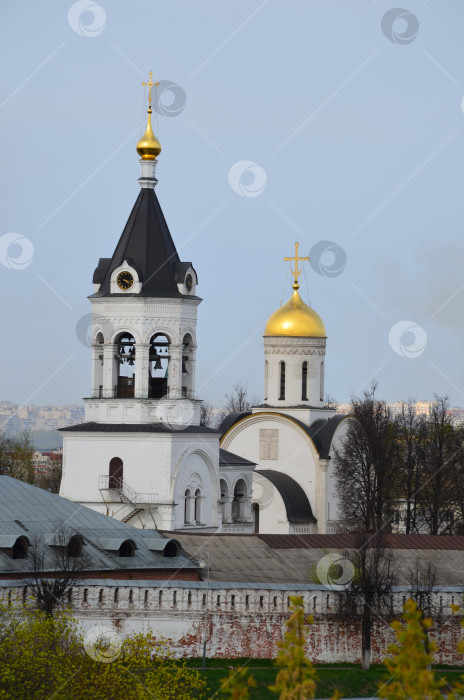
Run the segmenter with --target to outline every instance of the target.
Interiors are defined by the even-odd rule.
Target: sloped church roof
[[[139,296],[152,297],[183,298],[183,296],[178,290],[177,283],[182,282],[191,263],[181,262],[157,197],[153,188],[146,188],[141,189],[115,250],[112,258],[101,258],[94,273],[93,282],[100,285],[100,289],[91,296],[96,297],[110,296],[110,281],[113,271],[126,261],[137,271],[142,288]]]

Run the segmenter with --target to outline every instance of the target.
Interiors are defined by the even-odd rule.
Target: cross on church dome
[[[294,278],[294,282],[293,289],[297,290],[299,287],[298,278],[302,271],[298,269],[298,261],[309,261],[309,256],[303,257],[298,257],[299,246],[299,242],[295,242],[295,257],[284,257],[284,261],[295,261],[295,270],[292,270],[292,274]]]

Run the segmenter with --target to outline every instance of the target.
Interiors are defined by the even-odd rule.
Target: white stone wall
[[[257,469],[269,469],[287,474],[300,484],[308,497],[314,516],[318,519],[318,511],[321,505],[316,498],[316,482],[318,477],[319,457],[312,441],[302,428],[289,418],[268,412],[256,413],[233,426],[226,434],[221,443],[221,447],[246,458],[258,465]],[[266,485],[254,474],[253,497],[262,507],[260,514],[260,532],[277,533],[289,532],[288,526],[283,523],[285,509],[281,498],[274,486],[266,480]],[[265,459],[260,455],[261,430],[278,430],[277,458]]]
[[[204,622],[207,615],[207,657],[274,657],[277,651],[276,642],[282,638],[288,616],[289,597],[295,595],[303,597],[306,612],[315,615],[315,622],[308,637],[307,650],[313,660],[320,662],[358,662],[360,655],[360,630],[337,619],[336,593],[319,585],[277,586],[262,587],[258,584],[231,586],[211,582],[209,590],[206,582],[144,581],[114,581],[109,582],[95,580],[81,583],[73,588],[70,602],[67,597],[65,603],[80,622],[84,632],[100,625],[114,628],[122,638],[135,633],[152,631],[158,639],[166,638],[175,657],[199,657],[202,653]],[[440,663],[462,664],[462,656],[457,653],[457,644],[462,632],[458,617],[451,614],[451,604],[463,605],[462,587],[438,589],[435,595],[435,604],[441,607],[441,614],[431,635],[437,642],[436,661]],[[378,662],[385,656],[388,643],[394,640],[393,633],[388,624],[388,620],[383,620],[373,628],[373,661]],[[33,602],[23,585],[3,581],[0,590],[0,601],[19,607],[25,602]],[[392,616],[398,616],[408,595],[406,590],[398,589],[392,597]]]
[[[217,504],[219,500],[219,447],[218,436],[214,434],[150,433],[69,433],[63,432],[63,473],[60,495],[119,519],[130,511],[122,509],[122,504],[116,491],[101,491],[99,477],[108,475],[110,459],[118,456],[123,462],[123,477],[128,486],[139,495],[139,502],[145,504],[153,503],[152,513],[145,518],[137,517],[131,525],[153,527],[155,520],[159,529],[175,529],[183,526],[185,488],[193,477],[202,489],[203,525],[215,528],[218,524]]]

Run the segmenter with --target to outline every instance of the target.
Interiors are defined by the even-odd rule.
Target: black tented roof
[[[93,282],[101,285],[99,290],[92,297],[110,296],[110,283],[112,272],[126,261],[137,271],[142,286],[141,291],[137,296],[181,298],[184,296],[179,293],[177,283],[183,280],[182,275],[192,264],[181,262],[155,192],[150,188],[142,188],[139,194],[114,252],[112,258],[101,258],[94,273]]]

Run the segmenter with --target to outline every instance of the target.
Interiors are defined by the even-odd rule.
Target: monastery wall
[[[359,624],[350,624],[340,621],[335,614],[335,593],[319,588],[292,589],[250,587],[226,588],[215,582],[208,591],[205,583],[164,581],[162,586],[153,581],[135,581],[130,585],[117,581],[97,584],[93,581],[74,587],[69,606],[86,632],[97,625],[112,627],[122,638],[134,633],[152,631],[156,637],[167,639],[174,654],[179,657],[198,657],[202,656],[205,615],[207,615],[207,656],[223,658],[241,657],[272,658],[277,654],[277,643],[282,637],[288,616],[288,598],[292,595],[302,595],[307,613],[313,614],[314,620],[307,642],[307,653],[313,661],[322,663],[345,662],[358,663],[361,656],[361,634]],[[462,604],[462,594],[444,589],[436,593],[436,603],[442,606],[443,614],[436,616],[430,637],[436,641],[435,662],[442,664],[464,665],[464,656],[457,653],[457,644],[464,635],[459,616],[451,616],[450,604]],[[374,622],[372,640],[372,660],[379,663],[385,657],[389,644],[396,640],[386,618]],[[20,605],[24,602],[24,586],[3,581],[0,596],[4,602]],[[401,591],[393,596],[393,614],[399,615],[405,595]]]

